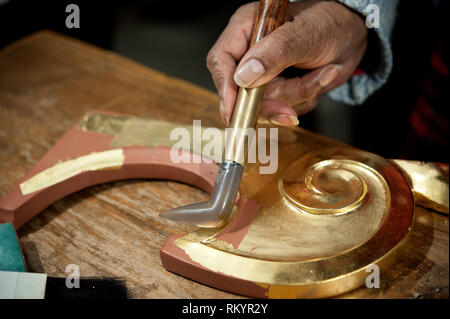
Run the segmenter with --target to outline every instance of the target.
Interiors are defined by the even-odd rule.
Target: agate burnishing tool
[[[232,215],[233,208],[237,197],[244,168],[245,152],[250,142],[245,134],[246,129],[256,127],[259,112],[266,85],[254,88],[246,88],[240,87],[237,96],[230,126],[232,133],[227,137],[224,158],[221,164],[211,196],[209,201],[180,207],[161,213],[160,216],[168,219],[190,223],[203,227],[218,227],[227,223]],[[288,0],[261,0],[252,35],[250,46],[256,43],[265,36],[269,34],[284,22]]]

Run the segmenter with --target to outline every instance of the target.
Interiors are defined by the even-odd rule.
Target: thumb
[[[304,33],[294,29],[295,27],[292,22],[286,22],[272,33],[262,39],[251,47],[241,60],[234,74],[234,81],[238,86],[245,87],[254,87],[262,85],[272,80],[282,71],[287,67],[295,65],[296,67],[313,68],[319,67],[323,63],[328,61],[320,61],[312,55],[316,50],[311,46],[315,45],[311,38],[312,35]]]

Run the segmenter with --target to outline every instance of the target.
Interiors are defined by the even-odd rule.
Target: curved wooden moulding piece
[[[13,224],[16,230],[44,209],[61,198],[88,187],[112,181],[137,178],[142,179],[164,179],[182,182],[199,188],[209,193],[214,184],[218,169],[216,164],[203,162],[198,164],[192,163],[187,164],[183,163],[175,164],[170,159],[170,149],[166,147],[151,148],[139,147],[128,147],[130,148],[108,150],[84,155],[76,159],[65,161],[46,169],[15,185],[9,193],[0,199],[0,223],[8,222]],[[56,178],[61,175],[69,177],[59,182]],[[85,159],[76,163],[77,159]],[[89,157],[96,157],[90,161]],[[56,173],[54,168],[58,168]]]
[[[157,127],[152,130],[144,130],[153,126],[151,120],[135,118],[129,115],[99,110],[94,110],[87,113],[76,126],[67,131],[59,140],[0,201],[0,223],[11,222],[17,230],[44,209],[61,198],[90,186],[113,181],[136,178],[165,179],[182,182],[199,188],[210,193],[218,171],[218,166],[213,162],[203,161],[199,155],[188,153],[193,158],[198,156],[197,160],[190,163],[174,163],[170,158],[170,144],[152,135],[159,131],[161,127]],[[135,123],[127,125],[128,121],[136,119],[140,126]],[[131,130],[132,138],[127,137]],[[160,141],[153,144],[153,140]],[[169,134],[163,131],[164,136]],[[124,130],[124,125],[128,130]]]

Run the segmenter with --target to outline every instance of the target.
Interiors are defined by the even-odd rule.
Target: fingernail
[[[283,126],[297,126],[299,123],[298,119],[296,116],[288,115],[279,115],[272,118],[271,117],[271,122],[276,125]]]
[[[229,125],[228,117],[227,117],[224,107],[223,101],[220,98],[219,105],[219,111],[222,121],[227,125]]]
[[[270,121],[269,120],[265,118],[260,115],[259,114],[257,121],[258,124],[270,124]]]
[[[258,60],[254,59],[250,59],[250,60],[246,62],[241,66],[237,70],[234,75],[234,81],[238,86],[245,87],[249,85],[255,81],[259,78],[265,73],[265,69],[263,65]]]
[[[341,65],[334,65],[330,67],[325,69],[319,76],[319,82],[322,87],[325,87],[335,80],[341,72],[343,68]]]

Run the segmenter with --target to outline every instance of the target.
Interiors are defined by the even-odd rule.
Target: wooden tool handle
[[[248,141],[243,133],[248,128],[255,128],[257,121],[261,104],[265,89],[265,85],[255,88],[247,89],[241,87],[238,92],[232,117],[230,127],[233,129],[230,136],[227,139],[227,145],[224,156],[224,160],[232,161],[244,164],[244,159],[247,147]],[[254,25],[250,47],[273,31],[284,22],[285,16],[289,0],[260,0],[259,11]]]
[[[289,0],[260,0],[259,10],[254,26],[251,39],[250,46],[251,46],[273,31],[282,24],[283,24]]]

